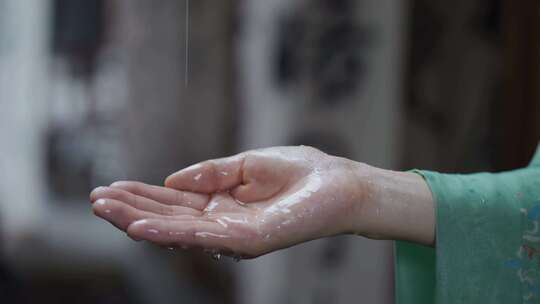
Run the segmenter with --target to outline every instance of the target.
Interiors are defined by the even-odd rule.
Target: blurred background
[[[160,184],[166,175],[192,163],[253,148],[277,145],[313,145],[327,152],[389,169],[421,168],[448,172],[497,171],[526,165],[540,137],[540,1],[481,0],[191,0],[189,12],[189,48],[186,48],[186,0],[0,0],[0,298],[7,303],[393,303],[393,244],[356,237],[339,237],[312,242],[254,260],[237,263],[226,259],[220,261],[187,252],[173,252],[130,241],[125,235],[92,215],[87,197],[91,188],[125,178]]]

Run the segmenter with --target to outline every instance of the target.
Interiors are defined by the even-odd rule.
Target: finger
[[[213,222],[200,220],[184,221],[177,221],[166,219],[155,219],[151,218],[136,222],[130,225],[127,230],[128,235],[133,238],[146,240],[161,246],[168,246],[193,247],[206,249],[217,250],[227,253],[232,252],[235,247],[235,240],[232,236],[228,234],[226,229],[217,223]]]
[[[119,188],[107,187],[100,187],[93,190],[90,196],[92,202],[101,199],[111,199],[123,202],[135,208],[140,210],[162,215],[171,216],[187,214],[188,215],[202,215],[201,211],[191,208],[180,206],[163,204],[142,196],[137,195]]]
[[[166,179],[165,183],[166,187],[187,191],[203,193],[212,193],[230,190],[242,183],[242,170],[245,157],[243,153],[230,157],[206,161],[189,167],[171,175]]]
[[[164,216],[140,210],[126,204],[120,201],[109,199],[100,199],[92,205],[93,212],[98,216],[108,221],[120,230],[126,230],[131,223],[144,219],[160,219],[171,218]],[[185,219],[192,220],[196,219],[196,217],[191,215],[175,216],[176,221]]]
[[[208,195],[177,190],[163,187],[145,184],[145,183],[129,181],[120,181],[112,184],[111,188],[119,188],[137,195],[142,196],[167,205],[175,205],[187,207],[199,210],[203,210],[207,206],[209,199]]]

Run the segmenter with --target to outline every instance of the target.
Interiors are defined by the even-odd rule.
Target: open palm
[[[166,188],[135,182],[117,182],[108,187],[100,187],[92,192],[91,197],[95,214],[107,220],[136,240],[146,240],[162,246],[184,248],[199,248],[217,253],[245,258],[251,258],[305,241],[346,232],[348,223],[340,220],[354,205],[345,203],[351,201],[351,192],[343,189],[348,178],[346,165],[339,159],[308,147],[279,147],[247,152],[226,158],[208,161],[192,166],[170,176],[165,182]]]

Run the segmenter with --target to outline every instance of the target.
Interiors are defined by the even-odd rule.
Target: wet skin
[[[163,187],[128,181],[117,182],[108,187],[101,187],[94,190],[90,196],[94,213],[125,232],[134,240],[145,240],[165,247],[202,249],[227,255],[245,258],[252,258],[306,241],[329,236],[352,233],[380,238],[393,237],[396,223],[385,225],[385,221],[392,221],[394,216],[407,219],[407,214],[397,214],[388,209],[388,195],[400,196],[399,187],[391,188],[396,184],[404,184],[407,188],[422,187],[422,180],[416,177],[398,175],[384,176],[392,173],[349,160],[328,155],[316,149],[308,147],[277,147],[245,152],[231,157],[203,162],[180,171],[168,177]],[[420,242],[429,242],[430,234],[416,236],[421,229],[430,229],[429,223],[409,233],[412,239],[417,236]],[[426,189],[422,188],[421,197],[426,200]],[[413,206],[418,199],[415,194],[411,197]],[[382,193],[380,185],[386,189],[386,183],[390,189]],[[406,182],[392,182],[394,177]]]

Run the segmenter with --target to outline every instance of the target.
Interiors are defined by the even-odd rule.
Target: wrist
[[[433,201],[430,190],[422,177],[415,173],[391,171],[377,168],[360,163],[354,163],[353,168],[352,182],[348,184],[351,199],[349,203],[351,212],[346,215],[347,232],[356,234],[375,239],[406,240],[424,244],[433,244],[435,220]]]
[[[380,204],[376,195],[379,187],[377,183],[379,173],[377,168],[358,162],[350,161],[349,174],[344,192],[348,194],[347,196],[348,200],[345,203],[344,213],[342,222],[346,225],[345,233],[360,235],[372,238],[378,238],[378,225],[376,217],[380,212]]]
[[[377,173],[377,169],[366,164],[339,157],[332,157],[335,159],[331,162],[333,174],[331,174],[331,183],[338,186],[334,191],[338,193],[336,203],[337,215],[332,222],[331,229],[332,234],[357,234],[366,235],[367,231],[372,230],[373,224],[361,219],[366,218],[371,218],[368,214],[376,211],[375,207],[376,203],[373,193],[376,187],[373,182],[374,177]]]

